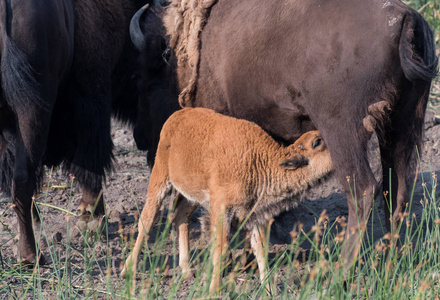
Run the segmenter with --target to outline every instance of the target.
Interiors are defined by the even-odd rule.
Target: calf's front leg
[[[210,286],[210,293],[214,294],[218,293],[221,277],[223,262],[222,264],[223,258],[226,254],[228,245],[227,238],[229,233],[230,225],[230,219],[227,215],[226,208],[222,205],[212,205],[210,209],[210,218],[211,222],[210,226],[211,232],[211,248],[211,254],[213,265],[212,279]]]
[[[198,206],[193,204],[186,199],[179,193],[176,197],[176,206],[174,214],[175,215],[174,222],[175,220],[175,225],[178,230],[179,246],[179,265],[181,268],[185,279],[192,278],[193,273],[189,267],[189,225],[191,216],[195,210]]]

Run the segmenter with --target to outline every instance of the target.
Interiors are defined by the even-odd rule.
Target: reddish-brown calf
[[[318,130],[304,133],[293,145],[286,147],[273,140],[267,133],[254,123],[222,115],[206,108],[185,108],[171,115],[162,129],[155,164],[152,170],[146,203],[142,212],[138,230],[139,234],[133,251],[127,260],[122,276],[130,265],[135,273],[137,263],[137,259],[144,241],[153,224],[164,199],[173,187],[178,193],[175,216],[176,226],[179,232],[179,263],[184,273],[189,271],[189,256],[188,233],[189,218],[196,207],[200,205],[208,210],[213,243],[212,254],[214,276],[210,288],[211,292],[216,292],[220,281],[221,258],[227,248],[227,239],[232,218],[244,219],[249,216],[246,227],[252,231],[251,244],[257,259],[261,281],[266,275],[266,263],[263,252],[264,232],[263,228],[266,221],[296,202],[284,198],[297,195],[314,185],[331,172],[333,168],[329,152]]]

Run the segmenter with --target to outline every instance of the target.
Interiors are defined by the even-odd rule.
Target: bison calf
[[[162,130],[155,162],[151,175],[146,203],[142,212],[138,229],[139,233],[133,251],[126,261],[122,277],[129,266],[136,270],[138,256],[144,241],[153,224],[164,199],[173,188],[177,191],[175,220],[179,233],[179,263],[184,273],[188,271],[189,250],[188,239],[188,227],[190,216],[199,204],[208,210],[213,243],[212,258],[214,263],[213,278],[210,288],[212,293],[217,289],[220,280],[221,258],[227,248],[227,239],[232,218],[248,219],[245,226],[252,231],[251,244],[257,259],[261,280],[266,276],[266,263],[263,252],[264,226],[266,221],[287,208],[296,204],[293,200],[284,199],[305,191],[331,172],[333,168],[329,152],[318,131],[311,131],[304,134],[292,145],[285,147],[279,144],[257,125],[251,122],[222,115],[206,108],[184,108],[171,116],[166,122]]]

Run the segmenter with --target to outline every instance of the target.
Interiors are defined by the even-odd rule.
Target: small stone
[[[118,217],[120,213],[118,211],[114,210],[112,211],[111,211],[110,215],[110,219],[113,219]]]

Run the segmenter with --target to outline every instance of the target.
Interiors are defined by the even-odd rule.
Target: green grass
[[[343,217],[330,223],[325,212],[318,216],[316,224],[308,233],[298,223],[292,231],[292,243],[278,253],[271,253],[268,257],[271,266],[268,278],[264,284],[260,284],[254,268],[243,271],[239,268],[232,268],[223,279],[220,294],[220,298],[249,299],[263,299],[276,297],[282,299],[379,299],[433,299],[440,294],[439,282],[440,276],[440,253],[439,249],[440,231],[439,199],[435,196],[437,185],[436,173],[425,177],[422,184],[423,194],[421,215],[414,215],[411,203],[402,219],[400,240],[401,246],[396,249],[389,236],[374,237],[368,230],[361,248],[359,260],[346,276],[340,261],[342,239],[346,224]],[[33,270],[22,267],[16,263],[15,257],[6,257],[0,252],[0,299],[42,299],[46,298],[69,299],[73,298],[92,299],[173,299],[180,297],[187,299],[206,299],[212,297],[208,292],[212,268],[207,248],[203,243],[193,246],[192,264],[195,270],[195,279],[184,282],[177,264],[177,238],[166,216],[161,217],[154,241],[144,249],[134,287],[132,278],[122,279],[118,277],[119,266],[114,247],[115,241],[121,243],[123,250],[119,258],[124,261],[133,243],[133,235],[119,233],[118,237],[109,235],[108,220],[103,219],[102,235],[85,229],[79,238],[70,238],[68,227],[66,236],[61,242],[55,242],[43,225],[47,206],[43,202],[40,206],[43,223],[37,235],[40,242],[44,240],[49,246],[44,252],[53,263],[47,267],[37,267]],[[68,209],[58,211],[68,216],[72,216],[69,203]],[[268,295],[264,287],[267,281],[270,285],[272,294]],[[302,247],[307,241],[311,245],[305,253]],[[0,234],[13,236],[11,232],[1,230]],[[165,256],[164,249],[172,249],[170,254]],[[0,217],[0,224],[4,222],[5,212]],[[376,206],[371,213],[376,214],[378,210]],[[66,221],[66,227],[75,226]],[[370,224],[375,227],[382,224]]]

